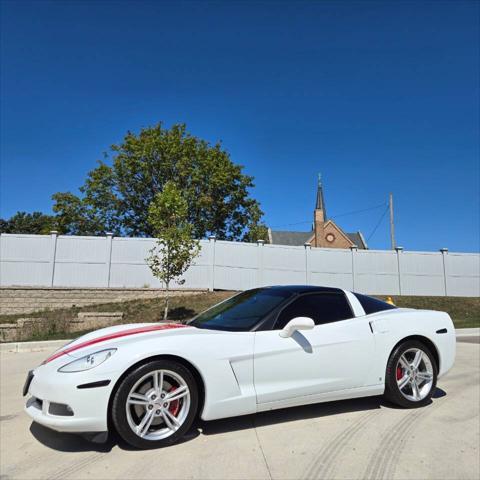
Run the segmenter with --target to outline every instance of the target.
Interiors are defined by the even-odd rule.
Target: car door
[[[344,292],[303,294],[295,299],[281,311],[272,330],[256,332],[254,354],[254,382],[258,404],[353,388],[365,385],[374,352],[374,338],[366,317],[355,317]],[[311,330],[296,331],[290,338],[280,338],[279,331],[294,317],[308,317],[314,319],[315,327]]]

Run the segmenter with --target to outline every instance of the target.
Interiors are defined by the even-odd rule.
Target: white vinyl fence
[[[201,240],[201,253],[184,276],[185,282],[175,288],[197,288],[243,290],[258,286],[280,284],[307,284],[339,287],[368,294],[455,296],[480,296],[480,255],[471,253],[425,252],[328,249],[220,241]],[[154,244],[154,239],[113,237],[61,236],[45,235],[1,234],[0,239],[0,286],[102,287],[162,287],[152,275],[145,261],[149,250]]]

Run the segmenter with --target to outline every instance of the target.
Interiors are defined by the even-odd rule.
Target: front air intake
[[[59,416],[72,416],[75,414],[74,413],[70,406],[63,404],[52,402],[51,402],[49,406],[49,414]]]

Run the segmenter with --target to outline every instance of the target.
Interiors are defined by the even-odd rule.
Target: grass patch
[[[480,327],[480,297],[441,297],[419,296],[392,296],[393,301],[398,307],[409,308],[443,311],[448,313],[452,319],[456,328],[469,328]],[[378,298],[385,300],[388,296],[378,296]]]
[[[158,322],[163,320],[164,298],[155,298],[153,299],[143,299],[55,310],[49,310],[27,314],[7,315],[0,315],[0,323],[13,323],[19,318],[32,318],[39,317],[47,319],[47,325],[40,331],[33,331],[31,340],[50,340],[77,337],[90,331],[68,333],[67,326],[70,320],[76,319],[78,312],[109,312],[120,311],[124,314],[122,323],[140,323]],[[396,296],[392,297],[395,304],[399,307],[445,311],[452,317],[456,328],[480,327],[480,298]],[[185,322],[200,312],[221,301],[231,296],[236,292],[226,291],[206,292],[197,294],[171,297],[169,320]],[[385,300],[387,296],[376,296]]]

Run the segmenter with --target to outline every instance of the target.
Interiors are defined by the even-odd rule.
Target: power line
[[[385,206],[387,204],[384,202],[382,204],[367,208],[348,212],[339,214],[331,217],[329,218],[337,218],[341,217],[360,213],[377,209]],[[313,222],[311,220],[307,220],[305,221],[292,223],[272,226],[269,228],[279,228],[283,227],[294,226],[304,224],[309,224]]]
[[[293,226],[297,225],[304,224],[308,223],[309,224],[313,222],[310,220],[306,221],[300,222],[286,224],[278,225],[271,226],[270,228],[278,228],[282,227]]]
[[[386,204],[385,202],[381,204],[376,206],[363,209],[349,212],[344,213],[332,216],[331,218],[336,218],[350,215],[360,213],[377,209],[385,206]]]
[[[386,214],[389,210],[389,206],[387,206],[375,227],[372,232],[368,237],[367,239],[367,243],[369,242],[372,237],[376,232]]]

